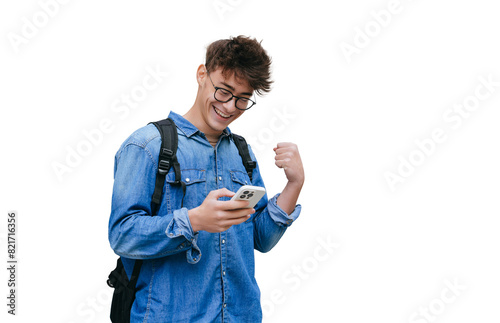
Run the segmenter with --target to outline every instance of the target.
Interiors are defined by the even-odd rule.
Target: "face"
[[[206,72],[206,68],[203,65],[198,68],[197,77],[199,86],[200,86],[197,99],[198,113],[200,126],[200,130],[204,132],[206,136],[211,135],[219,136],[227,126],[242,115],[244,111],[236,108],[235,104],[236,98],[224,103],[217,101],[214,96],[216,90],[213,86],[229,91],[235,96],[245,98],[250,98],[253,94],[253,90],[246,81],[236,78],[234,74],[227,70],[224,76],[220,68],[209,73]]]

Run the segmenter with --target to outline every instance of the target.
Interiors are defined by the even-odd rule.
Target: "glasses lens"
[[[236,107],[239,109],[244,110],[250,108],[253,104],[253,103],[250,99],[244,98],[239,98],[236,102]]]
[[[233,98],[233,94],[229,91],[222,88],[217,88],[215,92],[215,99],[219,101],[224,103],[229,101]],[[249,109],[251,107],[255,104],[253,101],[247,98],[237,98],[235,104],[238,109],[243,110]]]
[[[224,89],[220,88],[218,88],[215,92],[215,99],[221,102],[226,102],[230,100],[233,96],[232,93]]]

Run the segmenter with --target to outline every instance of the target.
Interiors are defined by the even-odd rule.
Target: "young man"
[[[259,289],[254,276],[254,248],[264,253],[273,248],[285,231],[299,215],[301,207],[296,203],[304,181],[304,172],[297,146],[291,143],[280,143],[274,148],[276,166],[284,170],[288,183],[281,193],[268,200],[266,194],[253,209],[245,208],[249,202],[229,200],[243,184],[265,187],[257,165],[250,181],[228,126],[253,106],[252,95],[270,91],[270,59],[257,40],[240,36],[235,38],[216,41],[207,48],[206,63],[198,67],[196,75],[198,90],[194,104],[184,116],[171,112],[169,117],[176,123],[178,135],[177,157],[186,188],[184,196],[181,186],[172,185],[175,176],[173,168],[167,175],[161,205],[156,216],[152,216],[151,199],[155,185],[161,137],[155,125],[148,125],[133,133],[122,145],[115,157],[115,178],[109,227],[109,238],[112,249],[120,256],[129,278],[136,259],[142,259],[143,263],[138,280],[136,298],[131,309],[131,322],[260,322],[262,318]],[[250,149],[251,158],[256,159]]]

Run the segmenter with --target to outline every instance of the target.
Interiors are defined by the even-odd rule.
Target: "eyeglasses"
[[[208,75],[211,82],[215,89],[214,96],[214,98],[218,101],[222,103],[225,103],[230,101],[234,98],[236,98],[235,105],[236,108],[240,110],[247,110],[249,109],[257,103],[248,98],[235,96],[229,90],[215,86],[207,70],[207,75]]]

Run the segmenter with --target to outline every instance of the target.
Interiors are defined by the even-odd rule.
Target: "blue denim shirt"
[[[299,204],[289,216],[276,203],[278,194],[269,200],[264,196],[255,207],[256,212],[244,223],[233,226],[221,233],[193,232],[187,211],[200,205],[211,190],[226,188],[235,192],[243,185],[265,186],[257,165],[251,183],[228,128],[224,130],[215,148],[211,146],[203,133],[181,116],[172,112],[168,115],[175,121],[178,129],[178,146],[177,157],[181,167],[182,180],[186,185],[186,193],[182,208],[181,203],[183,194],[180,186],[172,185],[175,175],[173,167],[167,175],[162,202],[157,215],[151,216],[151,197],[154,191],[161,138],[155,126],[151,124],[136,131],[124,142],[115,156],[114,181],[111,214],[109,224],[109,240],[114,252],[121,257],[130,278],[135,259],[144,259],[137,285],[138,289],[131,313],[131,322],[261,322],[260,290],[255,279],[254,266],[254,249],[264,253],[274,247],[286,230],[299,215],[301,208]],[[251,157],[255,158],[250,148]]]

